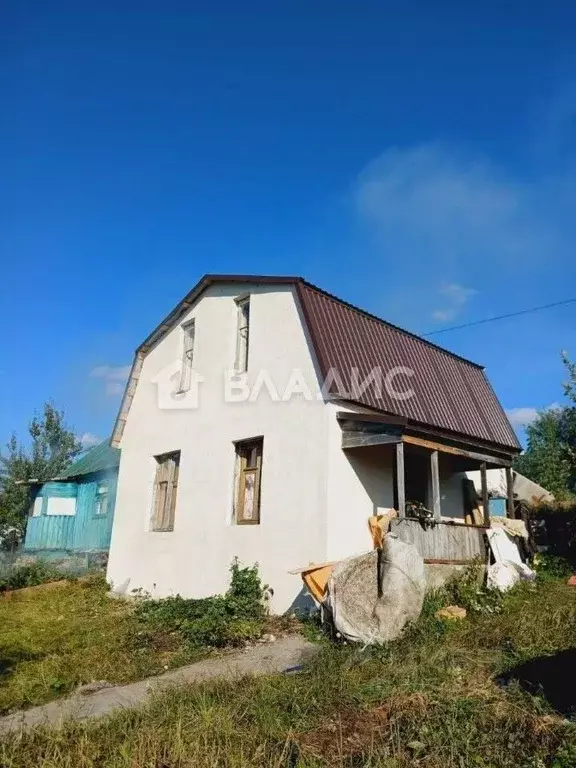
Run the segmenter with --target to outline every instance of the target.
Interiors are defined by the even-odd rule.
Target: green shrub
[[[552,763],[552,768],[576,768],[576,747],[573,743],[560,748]]]
[[[496,614],[501,612],[502,608],[503,594],[498,590],[489,588],[482,585],[484,570],[472,564],[448,582],[443,590],[446,601],[445,605],[450,603],[461,606],[471,613],[484,614]]]
[[[178,595],[158,600],[143,600],[136,609],[137,617],[143,624],[168,631],[177,631],[193,646],[205,645],[217,647],[241,645],[246,641],[257,637],[261,634],[266,611],[264,600],[265,588],[261,582],[256,565],[251,567],[240,567],[236,558],[230,567],[231,577],[230,586],[225,594],[199,599],[185,599]]]
[[[37,561],[32,563],[13,566],[5,577],[0,578],[0,592],[8,590],[14,590],[34,586],[53,581],[65,579],[66,575],[54,566],[42,561]]]
[[[569,561],[563,557],[549,554],[538,554],[533,557],[532,566],[540,580],[557,579],[566,579],[575,571]]]

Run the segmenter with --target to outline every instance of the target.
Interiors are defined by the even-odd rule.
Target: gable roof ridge
[[[417,334],[399,326],[374,314],[323,289],[303,278],[296,278],[300,283],[338,303],[345,306],[362,315],[408,337],[421,342],[432,348],[483,371],[485,370],[485,366],[462,356]]]

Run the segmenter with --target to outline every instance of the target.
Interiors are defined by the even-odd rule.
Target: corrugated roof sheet
[[[340,377],[343,393],[337,379],[331,394],[356,401],[362,405],[407,418],[413,422],[516,450],[520,447],[515,434],[482,368],[475,364],[346,303],[302,280],[298,285],[298,291],[323,376],[332,369]],[[401,391],[414,390],[413,397],[398,400],[384,385],[379,390],[373,384],[357,397],[351,396],[353,368],[357,371],[357,382],[363,382],[375,368],[380,368],[384,376],[397,367],[410,369],[414,375],[397,374],[391,382],[395,389]]]
[[[116,422],[112,442],[119,444],[138,378],[138,365],[149,349],[167,333],[211,284],[246,283],[296,286],[311,339],[323,376],[332,370],[341,377],[344,393],[332,388],[331,393],[344,399],[353,399],[361,405],[391,414],[404,417],[417,424],[453,433],[458,436],[488,443],[509,453],[521,450],[517,438],[484,372],[482,367],[343,301],[297,276],[221,275],[205,275],[139,347]],[[357,378],[361,383],[377,366],[386,374],[396,367],[410,368],[415,374],[410,377],[399,376],[393,381],[398,389],[405,387],[414,389],[414,396],[404,400],[394,399],[384,387],[380,393],[370,386],[359,398],[349,398],[352,370],[357,369]]]
[[[64,472],[57,479],[61,480],[70,479],[81,476],[116,468],[119,466],[120,456],[120,450],[111,446],[106,440],[100,444],[90,449],[79,460],[74,463]]]

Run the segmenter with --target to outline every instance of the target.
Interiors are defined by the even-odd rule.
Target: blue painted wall
[[[29,516],[24,544],[24,551],[105,551],[109,550],[116,496],[117,470],[108,470],[79,477],[75,482],[47,482],[35,494],[43,499],[41,514],[37,517]],[[76,497],[76,513],[72,515],[46,515],[47,505],[49,497]],[[108,487],[108,502],[106,514],[96,515],[98,487],[105,482]]]
[[[491,516],[507,517],[507,506],[506,508],[507,501],[505,497],[494,497],[489,499],[489,511]]]

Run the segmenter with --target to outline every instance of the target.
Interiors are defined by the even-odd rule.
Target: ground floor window
[[[263,450],[263,437],[237,442],[235,446],[236,454],[235,502],[234,509],[236,524],[260,524],[260,492]]]
[[[107,514],[108,508],[108,500],[109,496],[108,485],[105,483],[99,483],[97,487],[94,512],[95,516],[103,516]]]
[[[151,531],[174,531],[174,522],[178,483],[180,456],[180,451],[160,455],[155,457],[156,461],[156,472],[154,488],[154,495],[151,525]]]

